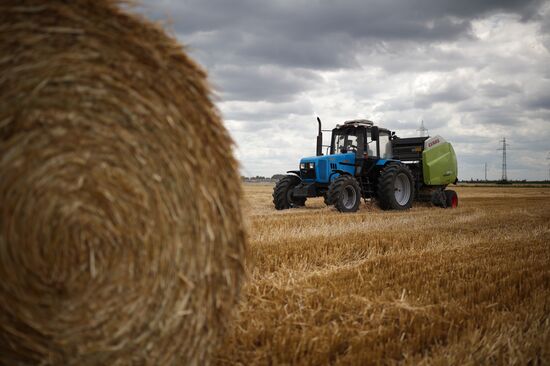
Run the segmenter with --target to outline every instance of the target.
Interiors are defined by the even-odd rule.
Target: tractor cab
[[[390,159],[392,155],[392,149],[390,139],[392,135],[389,130],[380,128],[374,125],[372,121],[362,119],[358,120],[347,121],[342,125],[338,125],[332,131],[332,136],[330,148],[330,154],[346,153],[353,152],[359,158],[368,158],[366,157],[377,158]]]

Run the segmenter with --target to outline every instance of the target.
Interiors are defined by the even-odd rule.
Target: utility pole
[[[550,182],[550,152],[548,152],[546,160],[549,161],[548,166],[548,179]]]
[[[415,131],[418,131],[420,133],[420,137],[424,137],[428,135],[428,129],[425,128],[423,120],[422,119],[420,127]]]
[[[503,140],[498,141],[502,143],[502,148],[498,148],[497,151],[503,151],[502,164],[502,176],[501,180],[504,182],[507,182],[507,160],[506,153],[507,147],[510,145],[506,142],[506,138],[504,136]]]
[[[484,165],[485,177],[485,181],[487,181],[487,163],[486,161]]]

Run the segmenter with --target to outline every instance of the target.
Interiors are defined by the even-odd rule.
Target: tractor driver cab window
[[[380,158],[385,159],[391,159],[392,157],[392,149],[391,144],[388,133],[380,132],[379,136],[380,144]]]
[[[376,142],[372,140],[370,131],[367,131],[367,153],[369,157],[375,156]]]
[[[337,135],[335,141],[335,152],[338,153],[354,151],[358,150],[357,149],[357,136],[353,135],[349,135],[345,134],[346,135]]]

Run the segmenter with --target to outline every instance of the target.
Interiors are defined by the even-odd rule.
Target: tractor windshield
[[[341,134],[343,135],[338,134],[337,136],[336,134],[334,145],[335,143],[334,149],[335,147],[335,153],[343,153],[351,151],[356,151],[357,149],[357,136],[348,134]]]

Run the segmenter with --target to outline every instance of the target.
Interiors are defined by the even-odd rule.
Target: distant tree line
[[[286,175],[280,174],[276,174],[270,177],[260,176],[255,176],[251,177],[241,176],[241,180],[244,182],[275,182],[284,177]]]
[[[462,183],[488,184],[548,184],[550,180],[546,180],[532,181],[524,179],[520,180],[509,180],[505,181],[499,180],[493,180],[475,179],[471,178],[470,180],[463,179],[458,181],[459,184]]]

